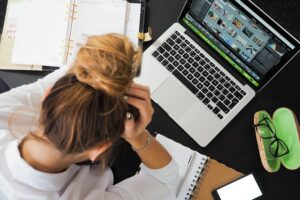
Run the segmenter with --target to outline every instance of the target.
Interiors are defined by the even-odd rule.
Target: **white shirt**
[[[178,167],[174,160],[163,168],[154,170],[148,168],[142,164],[140,173],[113,186],[113,175],[111,169],[107,168],[104,172],[100,173],[98,167],[72,165],[64,172],[55,174],[42,172],[35,169],[28,164],[20,155],[18,146],[23,136],[36,128],[42,97],[46,89],[52,86],[56,80],[66,73],[68,68],[64,67],[33,83],[16,88],[0,95],[0,200],[12,200],[25,199],[31,200],[80,199],[115,200],[160,200],[167,196],[171,193],[175,193],[178,183]]]

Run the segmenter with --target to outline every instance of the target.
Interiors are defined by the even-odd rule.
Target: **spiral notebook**
[[[219,187],[239,178],[244,175],[243,174],[217,161],[197,152],[196,153],[193,159],[190,167],[188,167],[188,171],[186,172],[188,162],[190,157],[195,151],[162,135],[158,134],[156,138],[169,152],[179,165],[179,174],[182,180],[182,186],[179,193],[176,198],[176,193],[172,193],[167,197],[163,200],[214,200],[211,192]],[[186,173],[186,176],[183,175]]]
[[[125,25],[127,6],[127,2],[122,0],[25,0],[22,4],[21,15],[16,34],[12,57],[12,63],[17,64],[42,65],[53,66],[61,66],[66,64],[72,62],[80,46],[86,39],[87,35],[98,35],[110,32],[121,33],[125,33]]]

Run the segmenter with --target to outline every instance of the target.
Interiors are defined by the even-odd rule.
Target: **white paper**
[[[77,3],[75,19],[72,26],[71,35],[70,39],[73,41],[73,48],[71,57],[68,59],[68,63],[73,62],[79,49],[81,45],[85,43],[87,36],[96,35],[100,35],[108,33],[117,33],[124,34],[125,30],[125,22],[126,16],[127,2],[118,0],[78,0]]]
[[[15,70],[41,70],[43,66],[23,65],[19,65],[13,64],[11,63],[12,53],[16,35],[17,28],[18,26],[18,22],[20,18],[21,9],[23,1],[21,0],[10,0],[6,3],[8,4],[6,12],[5,20],[3,30],[1,37],[0,54],[0,69]]]
[[[66,37],[68,26],[68,10],[69,0],[29,0],[23,3],[20,20],[19,22],[13,51],[12,62],[18,64],[31,64],[38,65],[61,66],[63,63],[63,57],[65,44],[64,44]]]
[[[18,20],[20,17],[20,11],[21,13],[20,5],[22,4],[18,3],[12,3],[8,8],[6,18],[6,23],[7,23],[5,28],[2,33],[2,37],[5,39],[15,39],[16,32],[17,28]]]
[[[141,3],[129,3],[127,18],[125,29],[125,35],[136,45],[138,45],[138,41],[139,41],[137,36],[138,36],[140,24],[140,17],[141,7]]]
[[[181,179],[183,178],[186,171],[190,156],[195,152],[196,153],[189,169],[184,180],[182,180],[183,182],[179,195],[176,198],[176,193],[172,193],[163,200],[182,200],[187,198],[188,197],[188,193],[192,193],[188,190],[191,188],[191,184],[194,184],[193,180],[195,180],[195,176],[198,176],[199,173],[196,171],[201,171],[205,162],[208,158],[208,157],[204,155],[194,151],[188,147],[187,147],[168,138],[159,134],[158,134],[156,138],[168,151],[170,153],[177,163],[179,167],[179,175]]]

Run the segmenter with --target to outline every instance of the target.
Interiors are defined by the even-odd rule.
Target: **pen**
[[[186,179],[187,172],[188,172],[192,162],[193,162],[193,160],[195,156],[196,152],[194,151],[191,155],[188,162],[185,172],[179,184],[176,195],[176,199],[178,197],[178,193],[179,194],[183,184],[185,177]]]

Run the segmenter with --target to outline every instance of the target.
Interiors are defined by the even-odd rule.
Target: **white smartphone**
[[[213,196],[215,200],[250,200],[259,199],[262,195],[262,193],[255,178],[253,174],[249,174],[249,175],[244,176],[232,182],[213,191]]]

